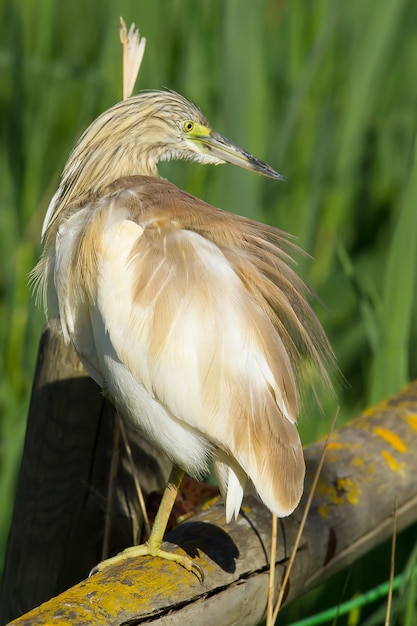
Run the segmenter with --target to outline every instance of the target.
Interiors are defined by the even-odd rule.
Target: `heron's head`
[[[177,159],[190,160],[206,164],[218,164],[227,162],[269,177],[282,180],[283,177],[266,164],[214,131],[205,117],[195,105],[180,95],[172,91],[156,91],[152,92],[144,92],[126,101],[126,111],[131,110],[133,116],[137,116],[142,120],[140,125],[146,139],[147,151],[158,161]]]
[[[207,164],[218,164],[227,162],[275,179],[283,179],[283,177],[266,164],[211,129],[207,120],[196,106],[174,91],[145,91],[137,95],[118,103],[98,117],[84,133],[73,150],[66,167],[70,171],[83,164],[83,160],[100,162],[101,167],[110,157],[121,168],[129,168],[129,174],[157,175],[157,162],[176,159],[191,160]]]
[[[118,103],[99,116],[85,131],[75,146],[63,171],[60,186],[49,206],[43,225],[42,238],[52,222],[69,203],[78,202],[88,194],[95,193],[121,177],[136,175],[158,176],[157,162],[177,159],[190,160],[207,164],[218,164],[227,162],[269,177],[283,180],[282,176],[266,164],[211,129],[207,120],[196,106],[173,91],[146,91]]]

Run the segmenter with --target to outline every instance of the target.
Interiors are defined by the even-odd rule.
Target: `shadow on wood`
[[[9,545],[1,602],[3,623],[21,613],[44,600],[84,577],[100,556],[111,434],[111,409],[105,405],[94,384],[73,374],[52,390],[53,374],[45,376],[41,350],[31,407],[24,455]],[[178,565],[147,557],[132,559],[81,582],[15,621],[16,626],[51,623],[100,624],[146,623],[182,626],[193,623],[255,625],[261,620],[265,610],[270,542],[270,513],[254,499],[247,498],[238,521],[225,525],[223,505],[218,502],[167,535],[167,548],[187,552],[204,568],[204,583]],[[417,519],[417,454],[417,382],[397,395],[367,411],[333,435],[289,583],[285,601],[292,600],[352,562],[391,535],[394,498],[398,497],[398,529],[402,529]],[[130,481],[128,474],[119,477],[116,505],[120,524],[115,526],[110,549],[115,551],[131,543],[135,495],[125,487]],[[277,560],[277,585],[281,580],[299,526],[305,498],[293,516],[280,521]],[[307,467],[306,494],[319,460],[323,444],[319,442],[305,449]],[[63,349],[56,331],[48,330],[42,344],[55,345],[56,367]],[[146,457],[153,471],[160,455],[148,448],[142,456],[139,440],[136,455],[137,464]],[[167,467],[158,468],[158,483],[164,483]],[[145,482],[145,491],[155,486]]]

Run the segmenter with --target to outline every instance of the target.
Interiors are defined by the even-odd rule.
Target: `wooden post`
[[[113,441],[114,409],[103,397],[99,388],[85,373],[71,346],[64,344],[58,323],[54,320],[46,326],[41,338],[37,366],[29,411],[27,429],[0,595],[0,623],[4,623],[38,605],[85,578],[93,566],[101,560],[105,512]],[[112,515],[109,552],[114,553],[133,543],[141,518],[125,448],[120,442],[116,488],[111,508]],[[170,467],[169,461],[135,433],[128,431],[132,451],[145,495],[152,490],[164,487]]]

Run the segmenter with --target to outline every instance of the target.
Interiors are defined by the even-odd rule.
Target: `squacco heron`
[[[175,464],[147,545],[133,547],[97,567],[134,555],[148,554],[175,560],[191,570],[194,566],[190,558],[162,551],[161,545],[169,514],[184,472],[196,478],[206,474],[212,461],[225,506],[226,521],[238,515],[246,487],[253,491],[277,517],[291,514],[301,498],[305,469],[302,448],[295,422],[299,411],[299,387],[314,365],[321,378],[328,382],[328,361],[332,359],[328,341],[308,302],[310,292],[292,269],[291,244],[285,234],[274,228],[215,208],[158,177],[157,162],[172,159],[184,159],[206,164],[230,163],[278,180],[283,177],[264,163],[215,132],[197,107],[172,91],[147,91],[116,104],[94,121],[77,142],[64,169],[60,185],[49,206],[41,232],[45,250],[33,276],[49,317],[59,316],[65,341],[72,343],[88,373],[105,392],[121,415],[166,453]]]

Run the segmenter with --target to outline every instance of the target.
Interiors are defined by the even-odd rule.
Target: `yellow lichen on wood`
[[[375,466],[374,462],[370,462],[372,463],[369,463],[366,469],[367,469],[367,473],[368,475],[373,477],[375,473]]]
[[[341,449],[344,447],[346,447],[346,445],[339,442],[333,441],[329,441],[327,445],[327,450],[336,450]]]
[[[387,464],[392,471],[397,472],[404,474],[404,463],[402,463],[396,460],[388,451],[382,449],[381,453]]]
[[[357,505],[359,501],[359,496],[361,495],[362,491],[357,482],[348,477],[346,478],[339,478],[336,483],[337,489],[342,491],[345,495],[346,501],[353,505]]]
[[[329,506],[326,502],[325,504],[323,504],[318,507],[318,511],[319,515],[323,518],[328,518],[330,510]]]
[[[374,418],[379,419],[382,414],[390,408],[389,403],[389,398],[384,400],[383,400],[377,404],[366,408],[361,412],[361,417],[368,418]],[[368,425],[372,424],[369,421]],[[359,420],[357,424],[359,427]]]
[[[375,464],[373,460],[366,459],[362,456],[357,455],[353,457],[351,461],[351,465],[355,468],[363,468],[364,472],[360,474],[363,480],[367,480],[372,479],[375,473]]]
[[[417,415],[410,415],[405,418],[407,422],[411,427],[413,430],[417,431]]]
[[[320,480],[319,481],[317,487],[317,492],[320,498],[323,498],[324,502],[321,506],[325,505],[327,499],[328,503],[339,505],[343,504],[344,500],[337,492],[334,484],[328,484]]]
[[[407,447],[403,441],[400,437],[390,430],[384,428],[378,427],[374,427],[373,431],[375,435],[379,436],[381,438],[388,443],[397,451],[401,453],[405,453],[407,451]]]
[[[344,453],[350,454],[352,450],[356,448],[357,444],[349,442],[345,443],[333,440],[334,441],[329,441],[326,445],[326,462],[333,464],[334,463],[338,463],[342,457]]]
[[[123,622],[123,615],[130,616],[138,613],[143,616],[152,614],[160,596],[168,598],[182,592],[185,595],[193,585],[200,591],[201,583],[197,577],[175,563],[149,557],[140,557],[140,559],[132,559],[131,575],[127,577],[124,564],[108,571],[99,572],[66,592],[65,611],[62,611],[62,601],[60,597],[54,598],[17,620],[23,626],[43,623],[48,624],[53,621],[54,626],[67,626],[72,607],[75,617],[73,623],[79,625],[84,624],[113,623],[119,619]],[[204,572],[208,577],[216,566],[208,559],[204,559]],[[88,597],[88,603],[81,600]],[[62,613],[65,619],[59,618]]]
[[[362,490],[357,481],[348,476],[344,478],[338,478],[335,483],[329,484],[322,481],[319,481],[317,488],[317,492],[321,501],[320,505],[318,507],[318,512],[321,517],[326,518],[330,515],[330,505],[332,504],[340,506],[347,502],[352,505],[356,505],[359,503]]]
[[[201,511],[207,511],[218,503],[220,499],[220,496],[216,496],[214,497],[209,499],[202,503],[199,507]],[[242,510],[244,510],[244,508],[242,505]]]

